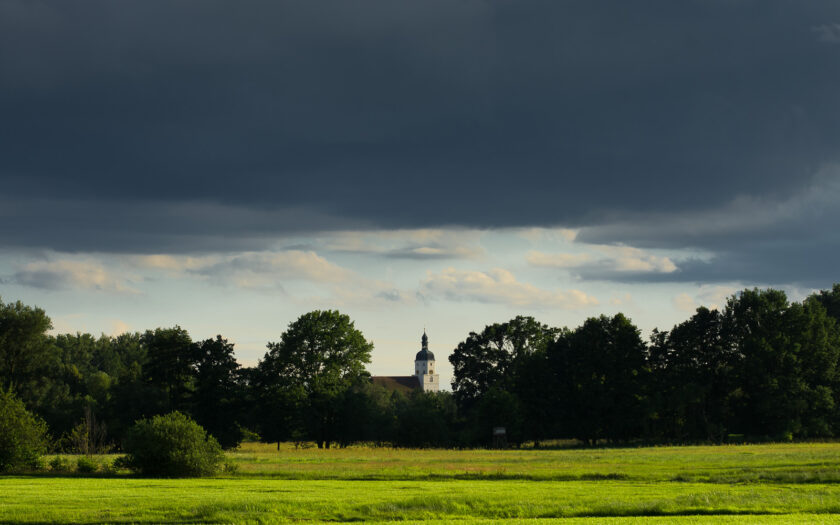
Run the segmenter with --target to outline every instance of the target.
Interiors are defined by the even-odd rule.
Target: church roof
[[[374,376],[370,378],[374,385],[380,386],[389,391],[394,391],[409,392],[422,389],[418,378],[415,376]]]
[[[427,349],[423,349],[416,354],[415,361],[436,361],[433,353]]]
[[[415,361],[435,361],[434,354],[428,350],[428,338],[424,330],[423,335],[421,339],[421,350],[416,355]]]

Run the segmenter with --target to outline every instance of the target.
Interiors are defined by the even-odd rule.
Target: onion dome
[[[421,339],[422,347],[420,351],[416,355],[415,361],[435,361],[434,354],[428,350],[428,338],[424,330],[423,335]]]

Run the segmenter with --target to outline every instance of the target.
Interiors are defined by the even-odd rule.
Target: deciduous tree
[[[280,395],[293,395],[297,391],[306,399],[300,418],[309,437],[317,442],[319,447],[328,446],[336,439],[337,412],[344,392],[355,383],[367,380],[368,374],[364,365],[369,362],[373,344],[367,341],[348,316],[334,310],[308,312],[294,321],[282,335],[280,341],[268,343],[268,351],[260,365],[265,382],[275,380],[266,386],[286,392]]]

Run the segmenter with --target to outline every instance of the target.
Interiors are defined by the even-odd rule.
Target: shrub
[[[102,473],[108,475],[113,475],[117,474],[118,470],[118,466],[116,465],[117,461],[109,461],[106,459],[101,462],[100,468]]]
[[[225,474],[231,475],[236,474],[239,470],[239,466],[235,463],[231,461],[226,461],[223,465],[222,469]]]
[[[42,457],[40,457],[36,459],[36,461],[31,465],[31,469],[35,471],[43,471],[47,470],[47,465],[46,460]]]
[[[14,397],[11,393],[0,390],[0,472],[16,469],[34,469],[38,467],[40,456],[46,453],[48,444],[47,431],[47,426],[44,421],[27,411],[23,403]]]
[[[82,456],[77,459],[76,471],[80,473],[92,473],[97,471],[99,467],[98,463],[92,458],[86,456]]]
[[[207,433],[201,426],[187,416],[179,412],[173,412],[168,414],[138,421],[129,431],[124,444],[126,454],[126,464],[129,468],[142,475],[158,477],[195,477],[215,474],[219,469],[224,456],[218,441]]]
[[[55,472],[66,472],[70,471],[70,465],[69,460],[60,456],[55,456],[49,463],[50,469]]]

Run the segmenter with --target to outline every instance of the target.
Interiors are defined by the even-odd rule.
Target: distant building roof
[[[421,389],[421,385],[417,376],[373,376],[371,380],[374,385],[380,386],[390,391],[410,392]]]

